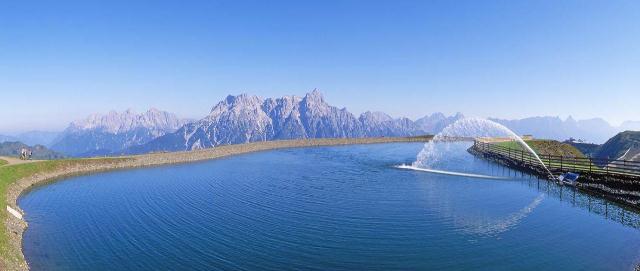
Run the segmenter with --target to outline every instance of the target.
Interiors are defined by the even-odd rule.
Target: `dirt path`
[[[5,166],[17,164],[30,163],[40,161],[38,160],[23,160],[16,158],[12,157],[0,156],[0,159],[9,162],[6,164],[1,166]]]

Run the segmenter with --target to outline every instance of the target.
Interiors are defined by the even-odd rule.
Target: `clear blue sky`
[[[216,103],[228,94],[250,93],[268,97],[290,94],[302,95],[314,88],[320,89],[330,103],[346,107],[354,113],[373,110],[414,118],[437,111],[448,113],[461,111],[468,115],[513,118],[541,115],[581,118],[602,117],[614,123],[629,119],[640,119],[640,1],[506,1],[145,1],[0,1],[0,134],[34,129],[61,130],[69,122],[92,113],[132,108],[140,112],[154,106],[186,117],[201,118]]]

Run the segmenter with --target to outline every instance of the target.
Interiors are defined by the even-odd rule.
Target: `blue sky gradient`
[[[61,130],[71,121],[92,113],[132,108],[139,112],[154,107],[174,112],[184,117],[201,118],[216,103],[228,94],[249,93],[267,97],[306,93],[314,88],[320,89],[330,103],[360,113],[366,110],[383,111],[395,116],[419,117],[438,111],[449,114],[460,111],[468,115],[513,118],[541,115],[582,118],[601,117],[615,124],[628,120],[640,120],[640,1],[154,1],[0,1],[0,134],[30,130]]]

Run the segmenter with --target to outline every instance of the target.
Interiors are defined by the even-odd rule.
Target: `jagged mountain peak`
[[[302,97],[294,96],[285,96],[278,98],[270,98],[262,99],[256,96],[248,95],[229,96],[214,107],[210,115],[201,120],[184,126],[177,132],[163,136],[145,145],[132,148],[130,152],[135,153],[163,150],[169,151],[182,150],[189,150],[212,147],[223,144],[233,144],[269,140],[305,138],[329,138],[379,136],[409,136],[423,133],[407,118],[395,120],[382,112],[368,112],[357,118],[345,108],[339,108],[328,104],[319,90],[315,89]]]
[[[307,104],[324,104],[326,103],[324,99],[323,94],[317,89],[312,89],[314,90],[309,93],[307,93],[303,99]]]
[[[217,105],[213,107],[209,115],[202,120],[206,123],[214,122],[221,118],[229,119],[238,118],[232,116],[258,116],[262,111],[263,99],[255,95],[243,94],[234,96],[232,95],[227,96],[225,100],[221,101]]]
[[[445,114],[441,112],[437,112],[433,113],[429,116],[425,116],[425,118],[427,117],[434,118],[438,118],[442,119],[446,118]]]
[[[426,116],[415,121],[417,126],[424,131],[428,133],[435,134],[439,132],[447,126],[455,122],[460,119],[464,118],[463,114],[459,112],[452,116],[447,116],[440,112],[436,112]]]
[[[175,114],[160,110],[155,108],[151,108],[145,112],[138,114],[132,109],[128,109],[124,111],[120,112],[112,110],[105,114],[93,114],[84,119],[72,122],[67,129],[53,141],[51,147],[55,150],[73,156],[87,156],[108,154],[125,149],[133,145],[144,144],[157,137],[169,133],[174,132],[188,122],[189,120],[178,118]]]
[[[223,100],[218,103],[211,109],[210,116],[215,116],[219,114],[224,111],[234,108],[252,106],[261,105],[263,101],[259,96],[243,93],[238,95],[229,95]]]
[[[369,120],[381,122],[390,121],[394,120],[393,119],[393,118],[387,114],[383,112],[377,111],[367,111],[363,113],[362,113],[360,117],[361,120]]]
[[[246,93],[245,93],[240,94],[235,96],[233,95],[228,95],[226,99],[224,100],[229,104],[239,104],[250,103],[258,101],[262,101],[262,100],[259,96],[255,95],[251,95]]]

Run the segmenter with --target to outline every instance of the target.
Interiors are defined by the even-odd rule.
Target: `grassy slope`
[[[564,143],[552,140],[532,140],[526,142],[540,157],[545,164],[545,165],[557,168],[560,167],[560,163],[556,161],[552,163],[544,156],[551,154],[552,155],[567,157],[567,159],[562,164],[563,168],[567,170],[575,169],[579,169],[597,171],[605,171],[605,170],[585,160],[572,161],[570,157],[581,158],[587,157],[578,149],[568,143]],[[519,150],[521,150],[522,146],[515,142],[501,142],[497,144]]]
[[[0,159],[0,166],[8,164],[8,162],[4,160]]]
[[[5,206],[7,189],[11,184],[22,178],[30,176],[36,173],[50,172],[67,167],[79,165],[89,165],[97,163],[101,164],[107,162],[116,162],[121,161],[121,159],[111,158],[106,158],[104,159],[79,159],[57,160],[46,161],[0,167],[0,202]],[[0,232],[0,256],[5,263],[11,261],[16,258],[17,252],[10,249],[8,242],[8,234],[6,231],[6,227],[2,226]],[[3,205],[1,213],[0,214],[0,220],[5,221],[7,214]]]
[[[551,155],[563,156],[568,157],[586,157],[583,153],[572,145],[552,140],[530,140],[525,142],[540,156]],[[501,142],[496,144],[522,151],[523,147],[521,145],[513,141],[508,142]]]
[[[578,149],[584,154],[587,156],[593,157],[597,157],[597,152],[598,154],[601,145],[589,143],[579,143],[573,142],[575,143],[568,143],[570,144]]]

